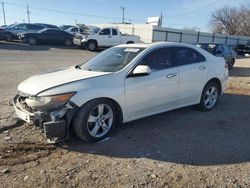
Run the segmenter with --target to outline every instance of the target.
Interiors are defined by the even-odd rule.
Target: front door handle
[[[108,36],[108,38],[111,38],[111,36]]]
[[[206,68],[206,66],[203,66],[199,67],[199,70],[205,70]]]
[[[165,77],[170,78],[175,77],[177,74],[178,73],[172,73],[170,74]]]

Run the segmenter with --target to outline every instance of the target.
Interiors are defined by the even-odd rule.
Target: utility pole
[[[31,11],[29,9],[29,5],[27,3],[27,11],[28,23],[30,23],[30,15]]]
[[[125,7],[123,6],[121,6],[122,14],[122,22],[124,25],[125,21],[124,15],[125,11]]]
[[[4,25],[6,25],[5,11],[4,6],[4,2],[2,2],[2,7],[3,13]]]
[[[162,12],[161,12],[159,24],[159,26],[162,26],[163,20],[163,16]]]

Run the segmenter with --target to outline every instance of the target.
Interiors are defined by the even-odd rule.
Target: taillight
[[[225,68],[228,69],[228,66],[226,62],[225,64]]]

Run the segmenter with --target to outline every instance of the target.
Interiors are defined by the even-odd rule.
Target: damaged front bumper
[[[48,142],[56,142],[56,141],[64,139],[69,138],[69,129],[72,118],[78,108],[75,104],[69,101],[68,103],[61,107],[56,109],[43,111],[35,111],[28,106],[25,102],[25,100],[27,96],[16,95],[13,100],[13,104],[15,112],[18,117],[26,122],[32,124],[33,122],[36,126],[41,128]]]

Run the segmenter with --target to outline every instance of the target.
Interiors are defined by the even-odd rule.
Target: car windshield
[[[133,47],[135,48],[129,47],[114,47],[112,48],[104,51],[88,61],[84,64],[80,65],[79,68],[85,70],[89,71],[106,72],[115,72],[120,70],[123,68],[133,60],[144,48],[139,48]]]
[[[86,29],[85,33],[91,35],[99,32],[101,29],[97,27],[93,27],[95,28],[89,28],[87,29],[86,27],[85,31]]]
[[[216,46],[215,44],[197,44],[196,46],[201,48],[211,53],[213,53]]]

